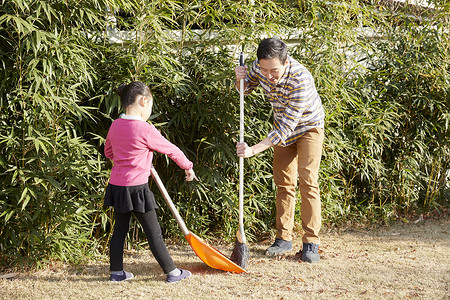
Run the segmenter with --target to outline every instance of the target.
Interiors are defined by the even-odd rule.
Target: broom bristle
[[[249,250],[246,244],[240,243],[236,238],[235,245],[235,246],[232,252],[230,259],[232,261],[241,267],[245,269],[247,265],[249,257]]]

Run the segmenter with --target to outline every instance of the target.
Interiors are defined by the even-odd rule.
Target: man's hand
[[[238,157],[242,157],[247,158],[251,157],[256,153],[254,153],[252,148],[247,145],[247,143],[237,143],[236,146],[236,152]]]
[[[272,147],[273,145],[268,137],[266,137],[266,138],[257,144],[254,145],[250,147],[245,143],[237,143],[236,146],[236,152],[238,157],[242,157],[247,158],[251,157]]]
[[[236,66],[235,71],[236,78],[236,82],[239,82],[241,78],[242,79],[245,79],[247,74],[247,66]]]

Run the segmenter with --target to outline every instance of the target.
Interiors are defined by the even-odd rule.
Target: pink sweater
[[[144,121],[140,117],[130,116],[125,116],[114,121],[110,128],[106,139],[104,152],[107,157],[113,161],[113,165],[109,182],[114,185],[123,186],[134,186],[147,183],[150,175],[150,169],[152,162],[153,150],[167,155],[176,162],[179,167],[183,169],[191,169],[193,165],[179,148],[164,138],[154,126]]]

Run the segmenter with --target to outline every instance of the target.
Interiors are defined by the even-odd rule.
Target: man
[[[320,258],[318,251],[320,240],[318,235],[321,225],[321,207],[318,177],[324,134],[324,112],[320,98],[316,90],[313,77],[305,67],[295,60],[287,55],[287,48],[284,42],[275,38],[261,40],[257,50],[257,58],[248,71],[246,66],[239,66],[235,68],[236,80],[236,89],[240,88],[239,83],[241,79],[245,79],[245,94],[248,94],[259,85],[264,91],[273,108],[274,114],[273,129],[264,140],[250,147],[245,143],[237,143],[237,156],[248,158],[274,146],[273,169],[273,177],[277,187],[276,206],[276,240],[266,251],[266,255],[279,255],[292,250],[292,236],[296,198],[297,178],[301,197],[301,211],[302,227],[304,231],[303,242],[302,260],[306,262],[318,262]]]

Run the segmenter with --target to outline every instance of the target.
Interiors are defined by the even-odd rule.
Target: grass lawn
[[[20,273],[11,279],[0,279],[0,299],[236,299],[328,299],[332,298],[345,299],[450,299],[450,224],[448,218],[439,220],[426,220],[415,223],[398,223],[391,226],[368,230],[362,229],[352,229],[324,232],[320,248],[321,260],[318,264],[301,263],[298,259],[301,242],[300,236],[294,240],[294,251],[286,256],[276,258],[265,256],[263,251],[273,242],[269,240],[249,245],[251,257],[247,270],[249,274],[235,274],[212,269],[199,260],[188,245],[168,245],[169,249],[178,267],[189,269],[193,274],[192,278],[173,284],[164,283],[165,276],[154,259],[150,251],[127,251],[125,259],[125,269],[135,274],[135,279],[126,282],[112,283],[108,281],[108,262],[93,262],[88,265],[74,267],[59,265],[53,265],[44,270]],[[213,245],[228,256],[231,252],[233,245]]]

